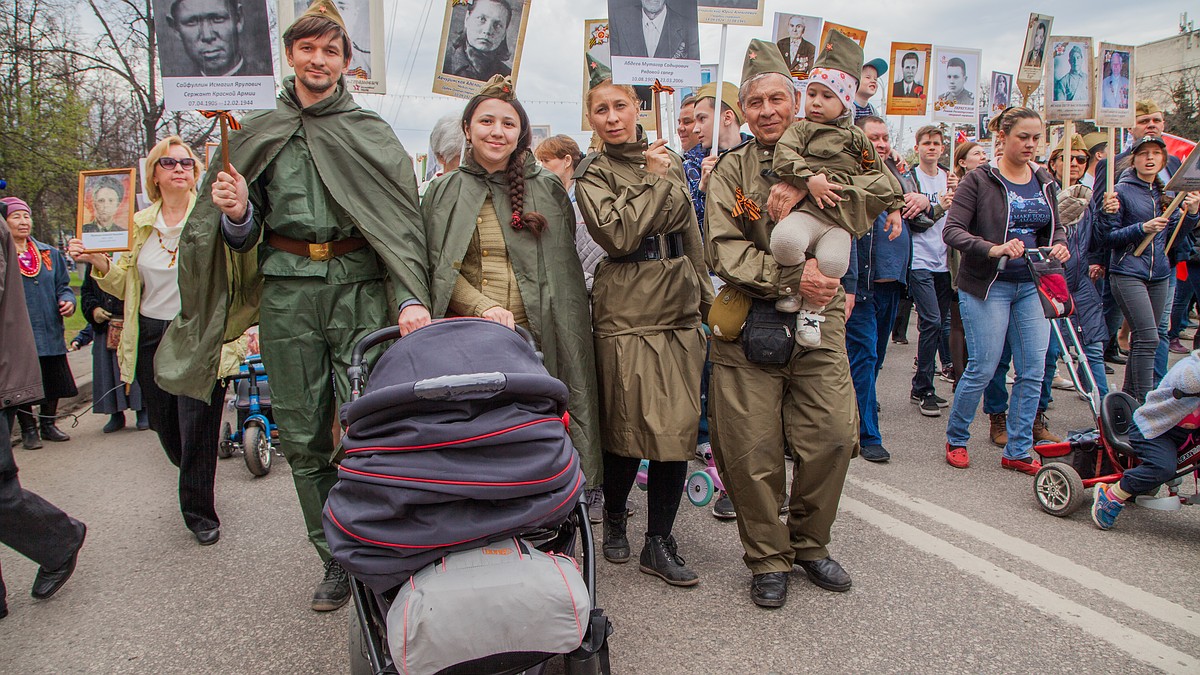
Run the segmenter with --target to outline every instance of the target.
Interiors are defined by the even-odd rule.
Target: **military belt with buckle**
[[[679,232],[655,235],[644,238],[638,250],[625,256],[610,258],[611,262],[630,263],[664,260],[684,257],[684,241],[683,234]]]
[[[327,261],[347,254],[367,246],[367,239],[356,237],[321,243],[312,243],[294,239],[275,233],[269,233],[266,243],[273,248],[315,261]]]

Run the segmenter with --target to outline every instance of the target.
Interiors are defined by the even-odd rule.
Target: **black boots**
[[[40,433],[43,440],[53,442],[64,442],[70,440],[70,436],[59,429],[55,426],[58,403],[58,399],[44,401],[41,405]]]
[[[32,450],[41,449],[43,445],[38,433],[37,423],[32,412],[32,408],[22,407],[17,409],[16,416],[21,429],[22,439],[22,447],[27,450]]]
[[[602,553],[605,559],[613,563],[625,563],[631,558],[630,548],[626,532],[627,520],[627,514],[625,510],[615,514],[604,510]]]
[[[670,585],[679,586],[692,586],[697,584],[699,580],[695,572],[685,566],[685,560],[678,555],[676,542],[672,534],[665,538],[658,536],[646,535],[645,544],[640,556],[640,570],[645,573],[660,577]]]

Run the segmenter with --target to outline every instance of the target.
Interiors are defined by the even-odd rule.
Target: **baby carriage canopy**
[[[333,555],[347,570],[380,594],[406,581],[414,572],[451,551],[465,549],[538,528],[558,526],[568,517],[585,484],[577,455],[567,433],[566,387],[547,373],[534,349],[511,330],[489,321],[463,319],[434,323],[397,342],[378,361],[364,396],[343,406],[341,419],[349,425],[343,443],[347,453],[325,507],[325,529]]]

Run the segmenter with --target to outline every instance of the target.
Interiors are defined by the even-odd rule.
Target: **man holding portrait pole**
[[[184,232],[179,274],[182,310],[164,338],[156,361],[157,379],[166,391],[199,398],[195,383],[214,380],[220,343],[237,337],[254,322],[259,322],[262,358],[272,380],[273,410],[280,432],[280,445],[290,465],[309,539],[324,562],[326,571],[311,600],[314,611],[330,611],[344,605],[350,594],[347,573],[331,558],[322,523],[323,502],[337,479],[331,430],[336,403],[348,400],[347,366],[356,341],[397,318],[403,334],[429,323],[424,236],[411,160],[389,126],[374,113],[358,107],[344,85],[352,48],[345,25],[331,0],[318,0],[283,33],[286,57],[295,74],[285,78],[276,109],[247,116],[230,138],[228,170],[211,173],[201,193],[211,192],[211,200],[199,200]]]

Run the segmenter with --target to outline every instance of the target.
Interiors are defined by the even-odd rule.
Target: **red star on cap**
[[[749,59],[754,60],[757,58],[757,52],[751,52],[748,56]]]

